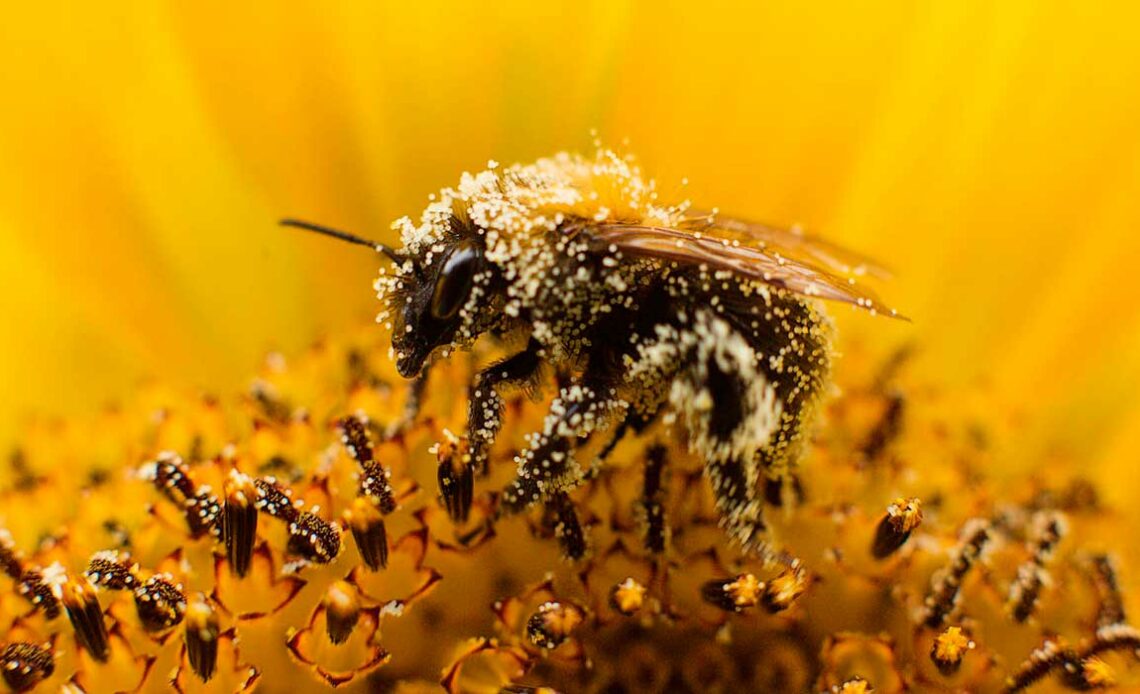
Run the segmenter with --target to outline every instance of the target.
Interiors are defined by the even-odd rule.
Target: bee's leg
[[[768,504],[777,507],[789,506],[793,508],[802,503],[804,499],[804,492],[802,483],[797,473],[788,473],[785,477],[776,478],[765,476],[765,499]]]
[[[473,467],[479,475],[487,474],[489,449],[502,425],[504,402],[498,391],[501,386],[525,384],[535,378],[542,364],[541,345],[532,338],[524,350],[488,367],[478,374],[470,391],[467,431]]]
[[[776,507],[795,507],[803,501],[804,490],[796,472],[795,463],[808,436],[807,424],[812,418],[805,413],[804,409],[807,404],[803,395],[783,399],[779,425],[767,444],[757,451],[754,462],[760,471],[766,503]]]
[[[754,481],[750,481],[746,466],[738,457],[722,461],[708,461],[705,469],[712,486],[716,501],[716,507],[722,519],[728,534],[746,548],[752,547],[758,542],[766,527],[763,520],[762,505],[754,485]]]
[[[527,449],[520,453],[518,477],[503,490],[501,511],[507,513],[519,512],[559,491],[565,491],[577,485],[582,480],[583,472],[572,454],[580,438],[605,425],[615,411],[625,408],[627,404],[616,396],[613,389],[605,379],[595,378],[587,384],[573,384],[562,388],[552,403],[542,431],[534,434]]]
[[[629,431],[639,435],[656,419],[656,415],[646,415],[630,410],[615,429],[611,439],[599,453],[596,459],[600,462],[604,462]]]

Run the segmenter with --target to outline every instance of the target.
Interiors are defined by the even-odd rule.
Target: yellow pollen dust
[[[911,532],[921,524],[923,517],[921,501],[917,498],[899,498],[894,501],[887,510],[898,532]]]
[[[1117,681],[1114,670],[1107,662],[1100,658],[1092,655],[1083,662],[1083,672],[1086,682],[1093,687],[1110,687],[1115,685]]]
[[[744,574],[727,586],[726,590],[738,607],[747,607],[754,606],[765,589],[765,584],[752,574]]]
[[[647,589],[642,585],[632,578],[627,578],[615,587],[613,594],[613,600],[619,610],[625,614],[630,614],[640,609],[643,605]]]
[[[966,652],[975,648],[975,643],[964,634],[960,627],[953,626],[948,628],[936,637],[934,647],[934,656],[941,662],[956,662],[962,659]]]

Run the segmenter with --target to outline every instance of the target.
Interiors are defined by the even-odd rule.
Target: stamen
[[[85,573],[92,585],[109,590],[134,590],[138,582],[137,574],[138,565],[132,562],[128,554],[112,550],[98,552],[91,557],[88,567]]]
[[[239,577],[244,577],[248,571],[253,555],[257,533],[259,491],[250,478],[235,471],[231,471],[230,478],[226,481],[224,511],[222,527],[227,560],[232,572]]]
[[[21,577],[17,586],[19,594],[32,603],[34,607],[43,609],[48,620],[54,619],[60,615],[60,601],[47,583],[41,570],[37,568],[26,569]]]
[[[313,563],[323,564],[331,562],[340,551],[340,532],[337,525],[324,520],[310,512],[302,512],[289,527],[288,550]]]
[[[0,674],[8,687],[15,692],[25,692],[31,690],[54,673],[54,662],[53,655],[49,647],[42,647],[31,643],[19,642],[6,645],[0,650]]]
[[[630,577],[614,586],[610,591],[609,600],[611,607],[624,616],[631,616],[639,611],[643,607],[647,591],[646,587]]]
[[[952,554],[950,563],[934,575],[929,592],[925,598],[921,621],[931,628],[939,627],[956,607],[960,598],[960,591],[963,578],[977,561],[990,539],[990,523],[982,519],[972,519],[964,525],[959,544]]]
[[[106,662],[110,652],[107,630],[104,621],[104,616],[94,589],[86,580],[67,580],[61,587],[61,600],[74,630],[79,645],[89,652],[93,658],[101,662]]]
[[[186,610],[186,600],[181,585],[174,583],[172,575],[163,573],[151,576],[143,585],[135,589],[134,594],[137,613],[145,629],[150,632],[162,632],[181,623]]]
[[[1104,627],[1124,622],[1126,617],[1122,595],[1119,586],[1114,561],[1110,555],[1101,554],[1093,557],[1091,563],[1092,582],[1099,598],[1097,621],[1097,627]]]
[[[1007,604],[1010,615],[1019,623],[1026,622],[1035,609],[1040,593],[1048,579],[1045,565],[1063,534],[1065,528],[1063,519],[1060,514],[1053,512],[1036,514],[1034,521],[1034,530],[1035,540],[1028,546],[1031,554],[1030,560],[1022,564],[1018,569],[1017,577],[1011,585],[1008,595]]]
[[[875,538],[872,547],[872,555],[877,559],[883,559],[891,555],[906,543],[912,533],[922,522],[922,514],[921,501],[917,498],[904,499],[900,498],[895,500],[888,508],[886,514],[881,520],[877,527]]]
[[[326,592],[323,602],[326,620],[326,628],[329,639],[334,644],[341,644],[349,638],[359,619],[361,612],[361,605],[355,587],[344,580],[333,582]]]
[[[440,497],[452,521],[456,523],[463,523],[467,521],[473,500],[474,480],[474,470],[465,445],[446,446],[441,444],[436,452],[439,458],[438,477]]]
[[[766,590],[765,583],[758,580],[754,574],[746,573],[727,579],[719,579],[706,582],[701,589],[702,597],[709,603],[723,610],[731,612],[740,612],[757,604]]]
[[[930,657],[941,673],[948,677],[956,673],[960,668],[966,653],[975,648],[976,644],[963,633],[960,627],[953,626],[948,628],[936,637],[932,646]]]
[[[361,493],[375,498],[375,502],[382,513],[386,515],[396,509],[395,497],[389,480],[390,472],[374,459],[374,455],[365,426],[359,417],[349,416],[341,420],[340,425],[343,440],[346,450],[362,469],[360,484]]]
[[[15,544],[10,532],[5,528],[0,528],[0,569],[12,579],[19,579],[23,571],[23,558]]]
[[[274,477],[254,478],[254,485],[257,490],[256,508],[272,517],[287,523],[292,523],[297,519],[299,512],[292,498],[292,491],[283,486]]]
[[[370,570],[377,571],[386,567],[388,558],[387,534],[383,517],[367,497],[358,497],[353,501],[352,508],[344,513],[344,521],[351,531],[361,557]]]
[[[184,636],[189,664],[197,676],[204,682],[208,682],[216,672],[219,633],[219,623],[216,611],[203,595],[199,594],[190,604],[186,610]]]
[[[210,532],[216,532],[216,525],[221,509],[218,500],[204,489],[199,490],[191,479],[188,468],[177,454],[170,452],[163,452],[152,462],[143,467],[142,476],[151,480],[156,488],[173,503],[182,509],[192,536],[196,538]]]
[[[1006,679],[1004,691],[1010,693],[1017,692],[1025,689],[1042,679],[1063,662],[1074,657],[1071,651],[1066,651],[1056,641],[1046,640],[1041,647],[1032,651],[1027,659],[1019,666],[1017,670]]]
[[[856,676],[838,685],[833,686],[831,690],[834,694],[871,694],[873,690],[869,682],[861,677]]]
[[[536,613],[532,614],[527,623],[526,631],[528,638],[532,644],[545,650],[552,650],[564,643],[585,618],[582,611],[574,605],[555,601],[548,601],[541,605]]]
[[[792,561],[791,565],[779,575],[767,582],[764,588],[762,598],[763,605],[769,612],[774,614],[787,609],[804,593],[807,587],[807,575],[800,562],[798,559]]]

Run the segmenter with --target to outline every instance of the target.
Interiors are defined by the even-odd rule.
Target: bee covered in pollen
[[[687,201],[671,205],[659,202],[657,188],[629,158],[602,148],[591,158],[563,153],[531,164],[489,168],[434,196],[417,223],[406,217],[393,223],[403,242],[400,250],[304,222],[282,222],[373,247],[394,262],[374,283],[385,308],[377,318],[392,328],[392,355],[401,376],[422,377],[431,358],[469,347],[484,334],[526,347],[478,373],[470,388],[466,437],[473,469],[486,473],[490,448],[501,426],[506,389],[538,386],[549,369],[560,376],[559,388],[541,427],[518,457],[517,477],[499,494],[500,514],[561,500],[600,460],[579,460],[578,441],[597,435],[616,441],[630,431],[640,432],[657,420],[682,426],[691,449],[702,458],[727,532],[748,550],[762,548],[764,489],[789,482],[829,375],[832,326],[818,299],[846,302],[879,314],[896,315],[850,276],[872,267],[859,256],[803,234],[692,210]]]

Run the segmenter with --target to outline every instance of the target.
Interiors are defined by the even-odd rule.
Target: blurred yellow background
[[[918,367],[946,389],[983,385],[995,412],[1021,412],[1020,466],[1062,449],[1101,478],[1131,471],[1140,453],[1140,296],[1134,274],[1140,258],[1140,50],[1136,6],[1037,0],[862,3],[536,3],[513,1],[494,3],[297,2],[268,9],[239,2],[21,3],[8,8],[0,34],[0,270],[5,336],[0,342],[0,442],[12,441],[27,413],[80,413],[127,395],[146,376],[218,392],[241,386],[267,348],[293,352],[323,333],[370,320],[377,308],[370,285],[379,261],[365,251],[275,227],[279,216],[298,216],[383,238],[393,217],[418,213],[428,194],[492,158],[508,162],[590,145],[590,128],[615,145],[624,139],[669,192],[687,175],[693,200],[744,216],[806,226],[884,260],[899,273],[884,293],[916,321],[912,327],[840,311],[846,338],[885,347],[913,339],[922,349]],[[1109,489],[1121,502],[1140,491],[1135,479]]]

